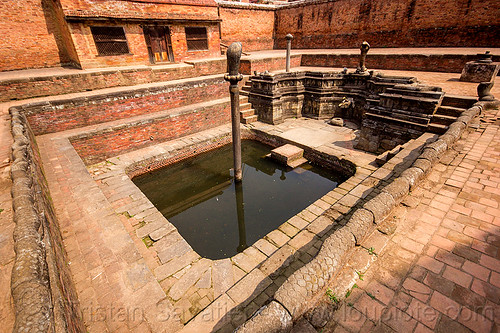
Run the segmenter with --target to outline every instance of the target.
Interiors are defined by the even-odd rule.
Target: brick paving
[[[427,180],[404,201],[404,205],[392,213],[399,221],[397,229],[386,243],[385,248],[366,272],[362,272],[355,286],[322,332],[472,332],[498,332],[500,325],[500,158],[500,110],[488,111],[477,129],[472,129],[434,167]]]

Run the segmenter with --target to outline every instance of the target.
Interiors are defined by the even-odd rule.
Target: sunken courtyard
[[[43,0],[24,3],[8,0],[0,4],[0,30],[5,37],[0,43],[0,315],[1,332],[292,332],[496,332],[500,327],[500,110],[498,77],[500,68],[500,7],[497,1],[362,0],[237,0]]]

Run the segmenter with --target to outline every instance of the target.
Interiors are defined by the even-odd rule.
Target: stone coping
[[[406,195],[408,195],[429,172],[434,162],[450,147],[460,138],[470,121],[482,111],[483,104],[477,102],[474,106],[463,112],[457,120],[449,126],[448,130],[435,141],[426,145],[411,166],[402,172],[399,177],[394,179],[378,194],[363,205],[355,210],[344,227],[337,230],[325,240],[317,256],[304,266],[292,274],[280,287],[276,292],[271,302],[257,311],[253,317],[238,328],[236,332],[290,331],[294,321],[301,317],[306,311],[307,301],[324,291],[327,284],[342,267],[345,258],[349,251],[360,245],[362,240],[373,230],[373,226],[381,224]]]
[[[61,239],[59,227],[54,219],[52,202],[46,186],[46,181],[42,166],[38,164],[39,158],[34,138],[24,115],[15,108],[10,108],[12,118],[11,125],[13,139],[12,150],[12,163],[11,167],[13,218],[15,225],[13,235],[15,255],[10,284],[12,298],[15,311],[15,320],[13,332],[46,332],[52,330],[56,327],[76,332],[83,331],[84,327],[81,319],[79,305],[76,299],[73,282],[68,277],[69,273],[67,263],[66,253],[57,242]]]

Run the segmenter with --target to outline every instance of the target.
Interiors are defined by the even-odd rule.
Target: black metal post
[[[242,179],[242,172],[241,165],[242,164],[241,153],[240,118],[239,105],[239,93],[238,82],[242,80],[243,78],[242,74],[238,73],[240,64],[240,60],[242,52],[242,46],[240,42],[234,42],[228,47],[227,56],[228,69],[229,73],[224,76],[225,80],[230,82],[229,93],[230,91],[231,107],[232,129],[233,152],[235,181],[239,183]]]
[[[286,41],[287,41],[286,58],[286,72],[290,72],[290,66],[291,48],[291,40],[293,39],[293,35],[289,34],[288,33],[285,37]]]

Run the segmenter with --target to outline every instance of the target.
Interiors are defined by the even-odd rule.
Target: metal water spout
[[[225,80],[230,82],[229,90],[230,94],[231,104],[232,134],[234,168],[235,181],[239,183],[242,179],[242,169],[241,146],[240,123],[239,100],[239,93],[238,82],[242,80],[243,76],[239,72],[241,53],[242,55],[242,44],[239,42],[234,42],[228,47],[227,54],[227,61],[229,73],[224,76]]]

